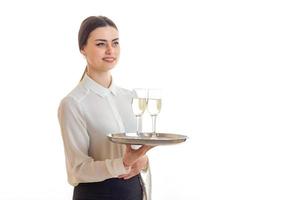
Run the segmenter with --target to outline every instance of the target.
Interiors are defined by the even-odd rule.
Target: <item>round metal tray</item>
[[[144,145],[149,145],[153,146],[160,145],[168,145],[181,143],[185,141],[186,141],[187,137],[188,136],[170,133],[159,133],[155,135],[151,133],[140,133],[140,135],[137,135],[137,133],[111,133],[113,134],[108,134],[107,136],[109,140],[115,143],[123,144]]]

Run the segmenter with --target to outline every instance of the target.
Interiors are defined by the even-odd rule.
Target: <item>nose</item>
[[[106,50],[106,52],[105,53],[109,55],[112,54],[113,50],[113,47],[109,44],[108,43]]]

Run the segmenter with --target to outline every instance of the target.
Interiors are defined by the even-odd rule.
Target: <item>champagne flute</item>
[[[150,114],[152,118],[152,136],[159,136],[159,135],[156,131],[156,119],[158,114],[160,113],[161,109],[161,101],[162,103],[161,96],[161,90],[159,89],[149,89],[148,92],[148,105],[147,109]]]
[[[137,88],[133,90],[134,94],[134,96],[132,100],[132,108],[133,112],[135,115],[137,120],[137,124],[136,131],[137,135],[140,136],[140,134],[142,127],[142,120],[141,116],[142,116],[147,106],[147,99],[148,93],[147,89],[139,88]]]

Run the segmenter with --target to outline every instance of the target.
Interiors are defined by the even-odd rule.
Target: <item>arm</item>
[[[102,161],[95,161],[92,157],[88,156],[89,142],[89,136],[87,132],[86,123],[84,116],[79,103],[74,99],[70,97],[66,97],[61,103],[59,108],[58,115],[64,146],[66,161],[68,175],[70,180],[69,181],[78,183],[81,182],[89,182],[102,181],[109,178],[116,177],[127,172],[128,173],[123,164],[123,158],[113,159],[109,159]]]

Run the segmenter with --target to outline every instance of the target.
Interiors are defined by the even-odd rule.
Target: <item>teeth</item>
[[[111,58],[107,58],[102,60],[109,61],[114,61],[116,59]]]

